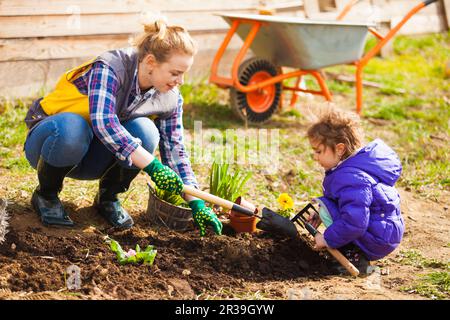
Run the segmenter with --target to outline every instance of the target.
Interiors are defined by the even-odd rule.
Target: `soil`
[[[136,224],[131,230],[123,231],[110,228],[95,212],[91,207],[78,208],[70,207],[71,217],[77,223],[74,229],[50,228],[43,226],[31,208],[11,205],[7,208],[11,214],[9,232],[4,243],[0,247],[0,299],[226,299],[230,298],[257,299],[423,299],[418,294],[401,291],[401,287],[413,281],[417,267],[401,264],[398,251],[413,248],[420,251],[428,258],[449,259],[449,244],[450,216],[446,205],[415,199],[411,193],[402,191],[403,209],[408,231],[400,248],[378,264],[382,271],[358,278],[336,274],[329,268],[330,260],[327,255],[312,250],[310,237],[304,234],[300,240],[287,239],[262,232],[251,234],[237,234],[225,223],[223,236],[215,236],[210,230],[207,237],[199,238],[198,231],[193,228],[180,232],[152,224],[144,214],[132,213]],[[142,247],[152,244],[158,252],[153,266],[135,265],[120,265],[104,240],[107,235],[116,240],[127,250],[138,244]],[[73,264],[80,268],[80,288],[69,290],[65,284],[71,275],[66,271]]]

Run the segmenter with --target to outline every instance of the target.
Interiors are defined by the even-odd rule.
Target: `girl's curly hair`
[[[359,118],[356,114],[339,110],[335,108],[329,108],[321,114],[316,122],[310,126],[307,132],[307,136],[311,140],[331,148],[334,153],[337,144],[342,143],[345,145],[346,149],[341,159],[346,159],[362,146],[363,134]]]

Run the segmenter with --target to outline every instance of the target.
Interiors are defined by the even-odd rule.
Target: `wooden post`
[[[447,30],[449,30],[450,28],[450,0],[442,0],[443,4],[444,11],[443,13],[445,16],[446,20]]]
[[[394,51],[393,45],[393,41],[390,41],[384,45],[381,49],[379,53],[381,57],[385,58],[392,55]],[[391,26],[391,21],[381,21],[379,24],[379,30],[378,30],[382,35],[386,35],[390,30],[392,25]]]
[[[318,0],[304,0],[304,7],[305,15],[307,18],[311,18],[312,16],[316,15],[321,12],[320,11]]]

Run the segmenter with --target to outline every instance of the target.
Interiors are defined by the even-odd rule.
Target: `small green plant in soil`
[[[130,249],[126,252],[124,251],[119,243],[113,239],[107,238],[106,240],[109,244],[111,249],[116,255],[118,261],[121,265],[128,264],[133,263],[131,264],[136,264],[141,262],[145,265],[149,265],[149,266],[153,265],[154,260],[156,256],[157,252],[152,245],[147,246],[145,250],[142,251],[139,245],[137,244],[134,250]]]
[[[240,169],[236,169],[233,174],[230,171],[229,164],[222,164],[213,162],[210,172],[210,193],[224,199],[231,201],[235,201],[244,191],[245,185],[251,177],[253,173],[243,173]]]

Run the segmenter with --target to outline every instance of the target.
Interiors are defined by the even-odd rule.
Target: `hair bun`
[[[156,32],[156,28],[155,23],[149,23],[151,24],[146,24],[142,25],[144,26],[144,32],[147,33],[152,33]]]
[[[167,22],[162,19],[160,19],[150,23],[144,23],[144,32],[149,33],[157,33],[161,31],[161,30],[165,30],[167,27]]]

